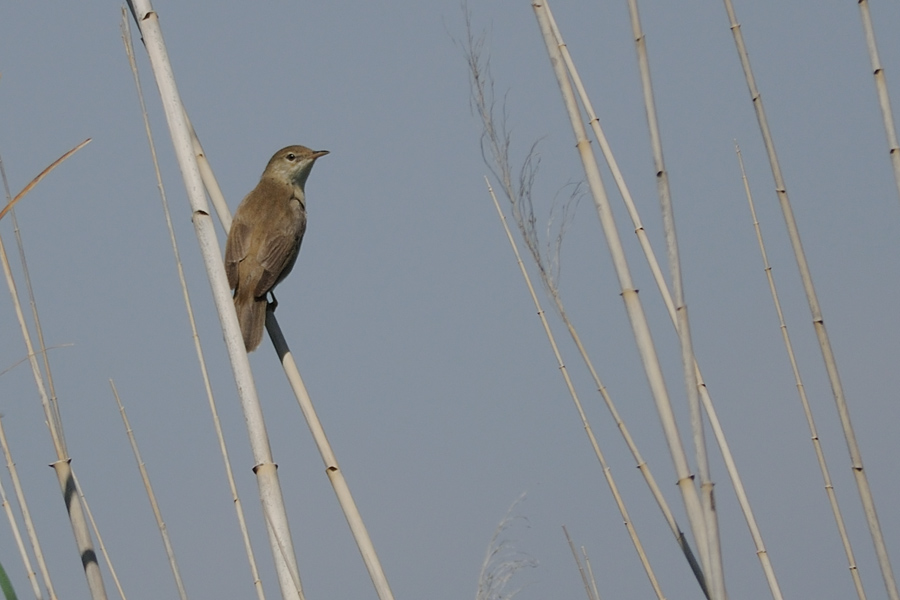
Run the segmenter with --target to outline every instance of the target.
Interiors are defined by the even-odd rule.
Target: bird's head
[[[263,177],[271,177],[281,182],[289,183],[303,190],[305,183],[315,161],[330,152],[324,150],[316,151],[301,145],[293,145],[279,150],[270,160],[264,172]]]

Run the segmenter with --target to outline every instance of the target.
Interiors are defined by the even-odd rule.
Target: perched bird
[[[295,263],[306,227],[306,218],[304,186],[315,161],[330,152],[312,150],[304,146],[294,145],[281,149],[271,158],[257,185],[243,200],[235,213],[226,243],[225,266],[230,288],[234,290],[234,302],[246,350],[250,352],[256,349],[262,340],[267,304],[266,295],[289,274]]]

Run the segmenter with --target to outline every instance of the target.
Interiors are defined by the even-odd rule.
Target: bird
[[[316,160],[330,153],[324,150],[316,151],[301,145],[292,145],[281,149],[272,156],[255,188],[242,200],[235,213],[227,238],[224,262],[230,289],[234,290],[233,299],[246,351],[251,352],[258,347],[262,339],[268,302],[267,296],[291,271],[296,261],[307,223],[306,212],[305,183]],[[273,309],[277,304],[273,295]]]

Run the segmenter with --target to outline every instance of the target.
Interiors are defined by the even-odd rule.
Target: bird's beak
[[[321,150],[319,151],[315,151],[312,156],[313,160],[318,158],[326,155],[330,153],[329,151],[325,150]]]

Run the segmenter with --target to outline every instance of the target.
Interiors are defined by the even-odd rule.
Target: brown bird
[[[257,185],[243,200],[236,211],[226,243],[225,266],[230,288],[234,290],[234,302],[246,350],[250,352],[256,349],[262,340],[267,304],[266,295],[289,274],[295,263],[306,227],[306,217],[304,185],[315,161],[330,152],[314,150],[295,144],[279,150],[270,160]]]

